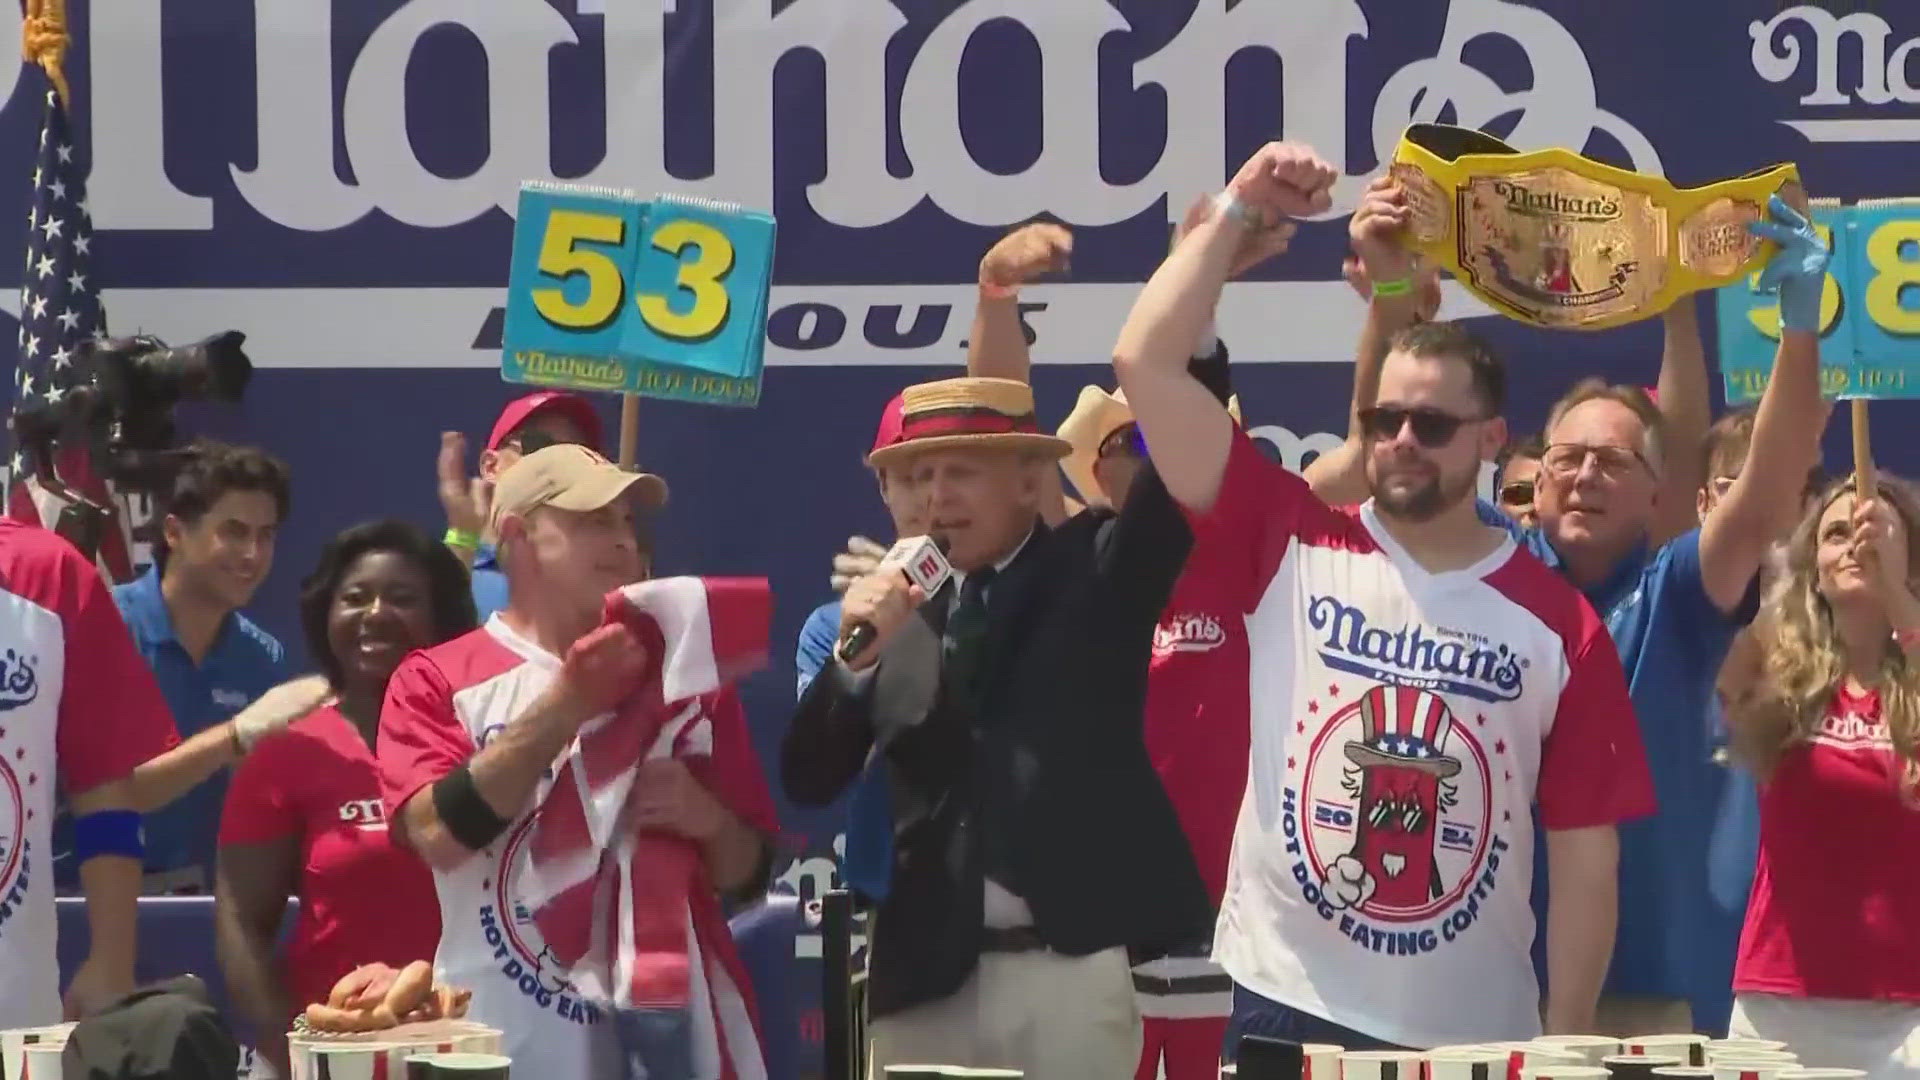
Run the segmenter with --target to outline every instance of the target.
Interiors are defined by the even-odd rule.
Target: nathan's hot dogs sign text
[[[775,232],[773,218],[715,200],[660,196],[648,201],[622,190],[530,182],[522,188],[514,237],[503,340],[502,377],[511,382],[738,406],[758,405],[764,361],[765,331]]]
[[[1920,398],[1920,199],[1866,201],[1850,206],[1815,201],[1812,208],[1815,227],[1834,249],[1823,291],[1820,322],[1823,393],[1830,398]],[[1754,292],[1751,279],[1721,288],[1717,296],[1721,370],[1729,403],[1758,400],[1765,388],[1781,329],[1776,299]]]

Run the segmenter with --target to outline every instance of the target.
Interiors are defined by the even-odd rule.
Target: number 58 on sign
[[[1817,202],[1812,207],[1815,226],[1833,248],[1820,314],[1823,391],[1829,398],[1920,398],[1920,200],[1876,200],[1849,207]],[[1756,400],[1765,389],[1781,326],[1776,299],[1754,293],[1750,280],[1723,287],[1717,297],[1721,367],[1728,403]]]
[[[502,375],[507,381],[719,404],[756,405],[761,381],[775,228],[772,217],[711,200],[661,196],[649,201],[618,190],[537,183],[522,186],[514,237],[503,341]]]

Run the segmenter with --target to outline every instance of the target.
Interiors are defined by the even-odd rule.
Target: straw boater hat
[[[1090,385],[1083,388],[1073,410],[1058,430],[1059,437],[1070,444],[1071,450],[1060,466],[1078,493],[1081,500],[1090,506],[1107,507],[1109,502],[1096,481],[1094,467],[1100,446],[1113,432],[1134,419],[1122,391],[1109,392],[1097,386]],[[1236,424],[1242,422],[1237,396],[1229,400],[1228,410]]]
[[[950,379],[910,386],[902,392],[900,433],[892,444],[876,448],[868,457],[868,465],[879,467],[927,450],[987,448],[1023,449],[1058,459],[1072,449],[1066,441],[1038,431],[1031,388],[1021,381],[970,377]]]

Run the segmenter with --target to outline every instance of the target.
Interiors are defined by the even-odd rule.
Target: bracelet
[[[1409,295],[1412,291],[1413,285],[1411,276],[1398,279],[1371,283],[1371,295],[1376,298],[1389,298]]]
[[[1229,189],[1219,193],[1212,202],[1216,213],[1224,217],[1231,218],[1250,228],[1260,228],[1264,224],[1257,215]]]
[[[472,549],[478,548],[481,539],[478,533],[454,527],[449,527],[443,537],[443,542],[446,546]]]
[[[239,725],[230,720],[228,724],[229,729],[230,741],[236,760],[243,759],[249,754],[249,748],[242,738]]]
[[[1019,294],[1019,287],[1003,285],[985,280],[981,280],[978,284],[980,294],[983,298],[995,300],[1016,299]]]

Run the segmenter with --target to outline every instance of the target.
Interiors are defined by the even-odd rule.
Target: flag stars
[[[54,370],[63,370],[70,366],[72,352],[63,346],[55,350],[52,356]]]
[[[34,356],[38,355],[40,343],[38,336],[30,334],[27,339],[25,346],[25,352],[27,356]],[[30,375],[25,380],[25,388],[23,392],[32,394],[32,379]]]
[[[77,271],[68,276],[67,281],[70,288],[76,292],[83,290],[86,277]]]
[[[76,254],[83,255],[89,254],[91,237],[86,235],[81,235],[74,238],[73,244]],[[82,205],[83,213],[85,212],[83,203]]]
[[[76,330],[80,317],[79,313],[67,307],[58,318],[63,328],[70,331]]]
[[[63,164],[71,163],[73,149],[70,144],[63,143],[55,149],[59,162]]]
[[[50,191],[55,199],[66,199],[66,189],[65,185],[62,181],[56,180],[47,185]]]
[[[35,296],[32,300],[30,307],[33,317],[38,318],[44,316],[47,308],[47,299],[43,296]]]
[[[61,236],[64,222],[60,217],[51,216],[41,224],[40,229],[49,240]]]
[[[44,255],[40,257],[35,266],[37,274],[40,278],[46,278],[52,275],[54,270],[54,260]]]

